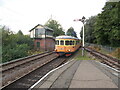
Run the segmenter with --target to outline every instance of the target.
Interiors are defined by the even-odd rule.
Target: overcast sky
[[[72,26],[79,35],[80,29],[81,31],[82,23],[80,22],[73,22],[74,19],[78,19],[83,17],[81,16],[85,16],[87,19],[92,16],[96,15],[101,12],[103,7],[104,7],[106,0],[0,0],[0,25],[5,25],[9,27],[12,31],[16,32],[21,29],[24,34],[29,34],[29,30],[33,28],[35,25],[40,24],[44,25],[47,20],[50,19],[50,18],[52,14],[52,19],[57,20],[62,26],[65,31]]]

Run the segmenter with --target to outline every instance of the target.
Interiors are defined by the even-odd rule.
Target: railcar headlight
[[[70,49],[67,51],[72,51]]]
[[[57,51],[57,49],[53,49],[56,51]]]

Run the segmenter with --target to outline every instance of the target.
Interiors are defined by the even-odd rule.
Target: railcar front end
[[[80,43],[81,43],[79,39],[74,37],[68,36],[60,36],[56,37],[56,39],[55,52],[60,55],[66,54],[65,55],[65,56],[69,56],[73,53],[80,47]]]

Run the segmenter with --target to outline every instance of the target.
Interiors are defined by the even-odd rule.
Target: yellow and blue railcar
[[[67,36],[63,35],[65,36],[60,36],[56,37],[55,51],[57,53],[60,55],[65,54],[67,56],[69,56],[78,49],[81,45],[81,40],[77,38],[71,36]]]

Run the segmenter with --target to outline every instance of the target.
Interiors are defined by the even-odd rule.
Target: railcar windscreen
[[[56,45],[59,45],[59,40],[56,40]]]
[[[64,45],[64,41],[62,39],[60,42],[60,45]]]

